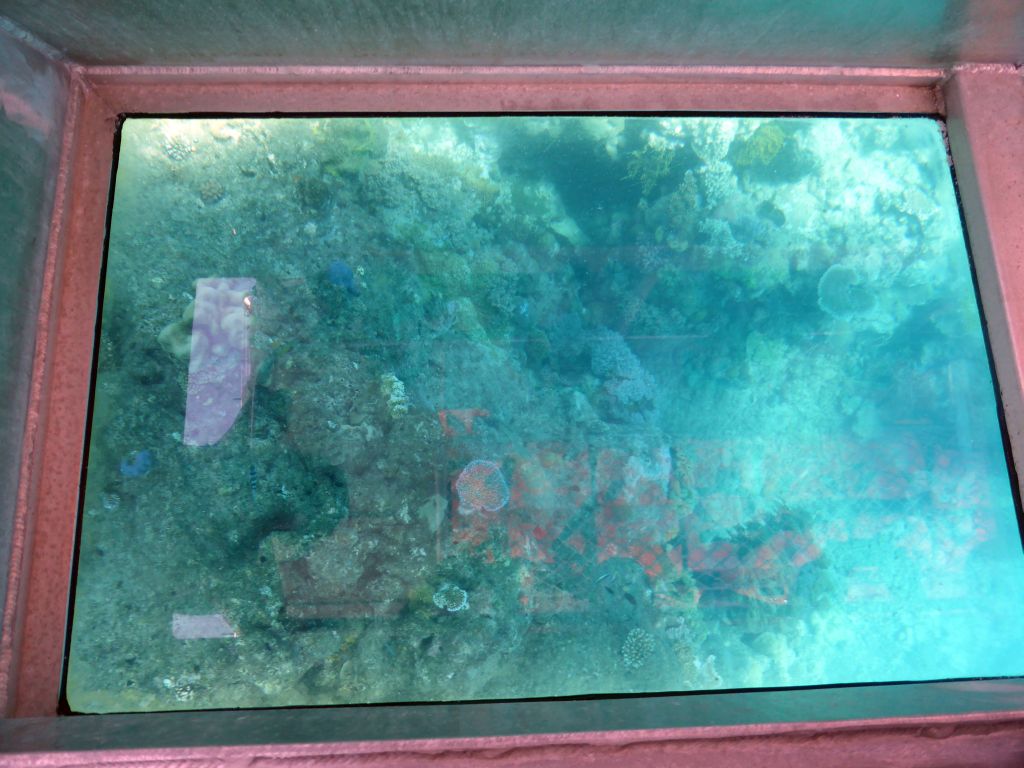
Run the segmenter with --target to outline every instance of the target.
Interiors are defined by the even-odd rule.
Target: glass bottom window
[[[95,712],[496,699],[792,686],[1024,674],[1024,561],[985,339],[940,124],[925,118],[508,116],[252,119],[127,119],[122,128],[103,296],[66,692],[72,711]]]

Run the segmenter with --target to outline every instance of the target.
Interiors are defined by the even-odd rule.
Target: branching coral
[[[775,161],[785,144],[786,136],[783,129],[773,122],[761,124],[746,140],[735,140],[732,153],[735,167],[756,169],[766,167]]]
[[[661,181],[669,174],[674,156],[674,148],[664,144],[647,144],[640,149],[630,153],[627,165],[627,178],[640,182],[642,195],[646,197],[654,190]]]
[[[653,376],[647,371],[621,335],[608,329],[602,329],[600,334],[591,344],[591,370],[593,374],[603,380],[604,388],[618,409],[626,411],[653,403],[656,386]]]
[[[405,389],[404,383],[391,373],[380,375],[380,391],[386,401],[389,413],[393,418],[397,418],[409,412],[409,399]]]

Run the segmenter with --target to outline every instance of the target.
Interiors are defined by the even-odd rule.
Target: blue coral
[[[138,451],[134,451],[120,461],[120,474],[125,477],[135,478],[144,476],[149,473],[154,464],[153,453],[149,450],[142,450]]]
[[[351,295],[359,295],[361,292],[354,272],[348,264],[341,260],[334,260],[327,266],[327,280],[332,286],[343,288]]]

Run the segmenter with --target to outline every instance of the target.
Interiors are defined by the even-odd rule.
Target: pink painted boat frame
[[[176,766],[245,763],[418,765],[424,763],[535,765],[584,761],[592,765],[676,765],[695,760],[704,768],[739,765],[1024,765],[1024,683],[1020,680],[945,683],[569,702],[543,702],[74,717],[57,717],[97,300],[116,127],[121,114],[257,113],[548,112],[630,111],[930,114],[946,118],[1012,449],[1024,457],[1024,139],[1024,78],[1011,66],[965,66],[951,70],[803,67],[616,67],[74,68],[40,311],[0,653],[0,744],[5,765],[124,765],[173,761]]]

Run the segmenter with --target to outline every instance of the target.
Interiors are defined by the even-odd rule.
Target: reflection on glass
[[[925,119],[640,118],[595,116],[462,118],[130,119],[123,128],[110,240],[67,689],[71,708],[87,712],[496,698],[752,687],[1022,674],[1024,566],[978,310],[939,127]]]
[[[182,323],[172,324],[169,328],[184,326],[181,330],[190,333],[187,394],[183,443],[194,446],[212,445],[224,437],[238,417],[250,389],[251,357],[249,333],[254,301],[255,280],[248,278],[202,278],[196,281],[196,298],[183,312]]]

